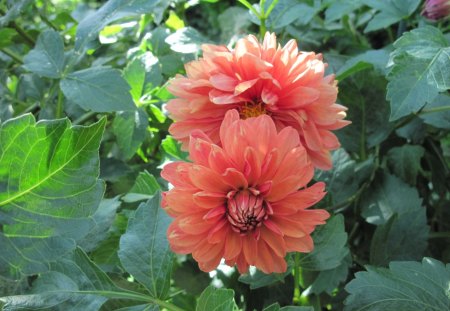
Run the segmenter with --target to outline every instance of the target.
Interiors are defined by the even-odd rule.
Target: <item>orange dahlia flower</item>
[[[291,40],[283,47],[277,44],[275,34],[266,33],[262,44],[252,35],[238,41],[233,51],[224,46],[202,45],[203,57],[185,65],[187,76],[178,75],[171,81],[168,90],[178,98],[168,101],[167,108],[174,122],[169,130],[174,138],[182,142],[184,150],[186,150],[191,132],[195,129],[200,129],[211,138],[214,143],[220,143],[219,128],[226,112],[231,109],[237,109],[242,119],[265,114],[270,116],[279,130],[286,126],[291,126],[298,131],[302,143],[315,166],[322,169],[331,169],[330,150],[337,149],[340,145],[337,138],[331,131],[341,128],[351,122],[343,120],[346,108],[336,103],[338,90],[334,75],[324,76],[325,65],[322,60],[322,56],[311,52],[302,52],[298,50],[295,40]]]
[[[236,265],[241,274],[248,270],[249,265],[254,265],[265,273],[284,272],[287,266],[284,258],[287,252],[310,252],[313,248],[313,242],[310,235],[317,225],[322,224],[330,216],[326,210],[312,210],[306,209],[324,197],[324,183],[320,182],[309,187],[305,187],[313,176],[313,166],[300,142],[297,131],[287,126],[278,133],[272,119],[267,115],[241,120],[237,110],[232,110],[227,112],[221,127],[219,137],[222,147],[214,143],[204,132],[195,129],[190,136],[189,151],[193,163],[175,162],[165,166],[161,175],[174,186],[170,191],[164,193],[162,206],[174,220],[168,228],[168,239],[173,252],[187,254],[191,253],[203,271],[210,271],[216,268],[223,257],[226,264],[232,266]]]

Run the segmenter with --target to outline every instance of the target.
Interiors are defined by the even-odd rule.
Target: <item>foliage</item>
[[[450,231],[450,20],[433,23],[421,16],[421,0],[288,0],[254,1],[114,0],[104,1],[50,0],[4,0],[0,2],[0,292],[0,309],[9,310],[279,310],[446,310],[450,308],[449,287]],[[169,188],[158,175],[166,162],[188,159],[176,141],[167,133],[170,122],[163,105],[171,98],[166,81],[185,70],[183,64],[200,56],[201,43],[232,45],[248,33],[260,34],[272,30],[283,43],[296,38],[301,50],[322,52],[330,73],[335,73],[339,81],[339,103],[345,106],[352,124],[337,133],[343,147],[333,153],[333,170],[317,172],[314,180],[326,182],[328,195],[317,206],[326,209],[334,216],[314,233],[315,250],[307,254],[289,254],[287,273],[266,275],[253,269],[245,276],[222,264],[214,273],[203,274],[190,256],[174,256],[164,235],[171,220],[160,207],[160,191]]]

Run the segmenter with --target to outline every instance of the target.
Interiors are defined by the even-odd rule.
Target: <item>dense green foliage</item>
[[[7,310],[214,310],[383,310],[450,310],[450,252],[450,20],[432,23],[420,15],[423,3],[419,0],[269,0],[251,5],[246,1],[190,0],[83,0],[0,0],[0,298],[0,308]],[[323,53],[328,73],[335,73],[339,82],[339,103],[348,107],[347,117],[353,124],[337,132],[343,148],[333,152],[333,170],[316,172],[315,180],[326,181],[328,194],[319,205],[334,215],[314,232],[315,250],[310,254],[289,255],[287,273],[267,275],[255,270],[244,276],[225,266],[210,274],[201,272],[191,256],[176,256],[171,252],[164,232],[171,220],[160,207],[160,191],[169,187],[159,176],[161,164],[188,157],[168,133],[170,123],[163,106],[171,96],[165,87],[172,76],[185,73],[183,64],[200,56],[199,47],[205,42],[231,46],[247,33],[262,34],[266,29],[275,32],[282,44],[294,37],[302,50]]]

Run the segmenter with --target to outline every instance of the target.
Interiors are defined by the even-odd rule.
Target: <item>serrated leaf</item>
[[[59,33],[53,30],[46,30],[39,35],[36,45],[24,58],[24,67],[28,70],[41,76],[51,78],[59,78],[62,76],[64,68],[64,43]]]
[[[369,23],[363,32],[369,32],[385,28],[406,18],[410,16],[417,8],[420,3],[420,0],[362,0],[365,4],[379,11],[373,18]]]
[[[450,71],[446,69],[450,67],[450,49],[449,44],[440,32],[432,27],[427,26],[412,31],[403,35],[394,45],[396,49],[391,56],[393,59],[393,65],[391,70],[387,77],[389,81],[387,92],[387,98],[391,103],[391,112],[390,121],[395,120],[411,113],[416,112],[426,104],[431,102],[437,97],[440,92],[450,89]]]
[[[96,39],[99,32],[107,25],[112,22],[124,17],[129,17],[149,13],[160,3],[169,1],[165,0],[153,1],[143,0],[111,0],[106,3],[94,13],[86,16],[78,25],[75,41],[75,50],[83,50],[87,44]]]
[[[4,246],[0,262],[0,271],[9,267],[9,274],[16,276],[22,273],[27,275],[48,270],[47,262],[56,259],[75,247],[74,240],[80,240],[91,230],[93,223],[91,216],[95,213],[104,191],[104,183],[98,180],[99,168],[98,150],[106,120],[104,119],[88,127],[78,126],[71,127],[67,119],[36,122],[33,116],[28,114],[8,121],[0,126],[0,221],[3,225],[3,232],[0,237]]]
[[[362,209],[361,216],[365,218],[368,223],[378,225],[386,223],[395,213],[400,217],[406,213],[413,213],[421,210],[422,209],[421,205],[422,201],[419,197],[417,189],[411,187],[395,176],[388,174],[384,174],[377,179],[366,194],[362,196],[361,205]]]
[[[420,161],[423,156],[425,151],[423,147],[418,145],[404,145],[400,147],[395,147],[389,150],[387,154],[387,163],[395,175],[399,177],[404,181],[414,186],[416,182],[417,175],[420,168]]]
[[[159,189],[160,191],[160,186],[154,176],[150,174],[147,170],[142,171],[144,172],[140,172],[133,186],[130,190],[126,195],[122,197],[122,200],[129,203],[143,200],[147,200],[151,198]]]
[[[60,85],[61,89],[66,97],[71,101],[75,103],[84,109],[99,112],[107,112],[120,111],[135,110],[136,108],[129,92],[130,87],[122,77],[119,70],[106,67],[93,67],[71,73],[61,80]]]
[[[145,139],[147,135],[147,128],[149,124],[147,113],[142,109],[138,109],[134,111],[123,111],[116,113],[113,123],[113,131],[117,139],[117,143],[122,153],[125,160],[132,158],[136,151]]]
[[[165,298],[170,287],[170,277],[172,266],[173,253],[170,250],[166,234],[167,229],[171,219],[161,207],[161,194],[156,194],[153,198],[146,202],[141,204],[133,216],[129,219],[127,231],[120,239],[120,247],[118,255],[125,270],[135,277],[140,283],[146,287],[150,294],[154,297]]]
[[[449,288],[450,280],[450,265],[446,266],[441,262],[431,258],[423,258],[422,263],[416,262],[393,262],[389,264],[389,269],[366,266],[367,272],[360,272],[356,273],[356,278],[347,285],[346,289],[350,294],[345,302],[345,311],[361,310],[374,311],[382,310],[386,311],[411,310],[430,311],[450,310]]]
[[[328,220],[326,224],[317,228],[312,235],[314,242],[314,250],[310,253],[302,254],[300,260],[299,264],[302,269],[307,270],[319,271],[333,269],[340,265],[342,260],[350,252],[346,245],[347,241],[347,233],[345,232],[344,221],[344,217],[340,214],[338,214]]]
[[[234,298],[234,291],[230,289],[217,289],[212,286],[208,286],[203,292],[200,296],[197,304],[196,311],[212,311],[233,310],[235,305]]]
[[[99,291],[97,292],[118,290],[106,274],[101,271],[87,256],[79,247],[73,254],[56,262],[51,264],[51,271],[41,274],[33,284],[31,292],[26,295],[4,297],[0,299],[5,305],[3,310],[8,311],[19,310],[40,310],[42,309],[60,311],[90,310],[94,311],[99,310],[102,304],[108,299],[99,295],[88,294],[84,294],[83,291]]]

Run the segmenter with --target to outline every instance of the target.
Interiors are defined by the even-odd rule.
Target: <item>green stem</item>
[[[35,43],[35,40],[23,29],[13,21],[11,23],[10,21],[10,26],[15,29],[20,36],[22,36],[22,37],[29,46],[34,47]]]
[[[450,238],[450,232],[432,232],[430,233],[428,238],[430,239],[439,238]]]
[[[252,5],[246,0],[238,0],[238,2],[239,2],[249,9],[257,18],[260,18],[260,15]]]
[[[56,31],[58,31],[58,27],[51,22],[45,15],[45,14],[41,12],[41,11],[36,8],[38,11],[40,17],[43,22]]]
[[[437,112],[440,112],[450,110],[450,106],[439,106],[437,107],[430,108],[428,109],[424,109],[419,113],[420,115],[425,114]]]
[[[300,284],[302,280],[301,281],[300,261],[300,253],[296,252],[295,254],[294,261],[294,269],[293,273],[294,281],[294,287],[293,304],[295,305],[299,305],[301,301],[301,297]]]
[[[156,304],[171,311],[185,311],[177,306],[165,301],[145,295],[138,293],[126,291],[121,292],[109,291],[78,291],[74,293],[83,294],[89,294],[98,295],[109,298],[114,299],[129,299],[144,302]]]
[[[367,157],[366,152],[366,119],[365,115],[366,113],[365,108],[365,104],[364,102],[361,106],[362,117],[362,121],[360,139],[360,160],[362,161],[366,160]]]
[[[270,14],[278,2],[280,0],[273,0],[265,14],[266,19],[268,17],[269,17]]]
[[[56,114],[56,118],[62,118],[63,116],[63,100],[64,96],[62,90],[60,89],[59,88],[57,101]]]
[[[264,37],[267,30],[266,27],[266,22],[267,16],[265,13],[265,0],[260,0],[260,14],[259,18],[260,22],[260,39],[262,40]]]
[[[17,54],[8,48],[6,47],[2,48],[0,48],[0,51],[7,55],[17,62],[21,64],[23,64],[23,61],[20,55]]]

